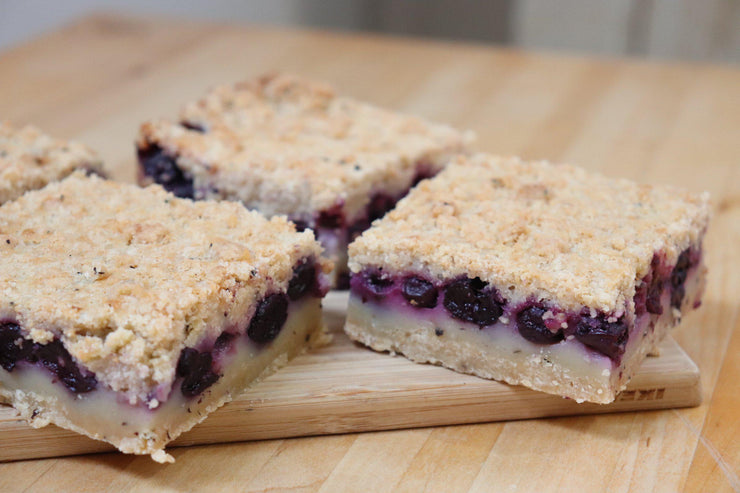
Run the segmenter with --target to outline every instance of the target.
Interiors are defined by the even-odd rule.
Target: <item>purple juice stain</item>
[[[260,343],[266,343],[275,339],[279,333],[287,319],[288,297],[285,293],[275,293],[265,297],[258,305],[255,313],[250,322],[247,332],[248,337],[255,342]]]
[[[533,305],[523,309],[517,313],[516,318],[518,331],[522,337],[531,342],[538,344],[554,344],[560,342],[565,338],[562,330],[552,331],[547,327],[543,317],[548,310],[540,306]]]
[[[505,302],[494,288],[489,287],[487,283],[476,277],[472,279],[467,278],[455,280],[445,287],[444,299],[443,303],[448,312],[455,318],[477,324],[481,328],[495,323],[503,313],[503,306]]]
[[[175,158],[165,153],[159,146],[154,145],[145,149],[138,149],[138,158],[145,175],[150,177],[168,191],[173,193],[177,197],[193,199],[194,195],[194,187],[192,178],[187,176],[177,164]]]

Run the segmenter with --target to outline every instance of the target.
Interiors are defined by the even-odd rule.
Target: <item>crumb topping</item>
[[[142,126],[138,145],[141,149],[155,144],[177,158],[178,165],[193,178],[197,197],[238,200],[269,215],[286,214],[307,216],[339,204],[348,218],[354,217],[368,202],[372,192],[381,189],[399,192],[409,186],[419,162],[437,171],[456,153],[463,152],[472,140],[472,134],[460,132],[448,126],[430,123],[418,118],[389,111],[336,94],[331,87],[296,77],[284,75],[271,75],[235,84],[216,87],[200,100],[186,105],[181,114],[182,125],[163,120],[146,123]],[[200,127],[204,132],[190,129]]]
[[[584,306],[609,313],[622,309],[634,295],[636,282],[648,273],[654,252],[664,250],[668,264],[674,264],[679,254],[690,245],[699,246],[710,216],[709,194],[692,194],[674,187],[641,185],[624,179],[611,179],[576,167],[478,154],[471,157],[459,157],[435,178],[421,183],[392,211],[374,225],[349,247],[351,272],[357,272],[365,266],[379,266],[392,271],[417,270],[444,279],[463,275],[478,277],[498,287],[509,300],[537,299],[550,300],[567,309],[576,310]]]
[[[8,122],[0,122],[0,204],[17,198],[27,191],[42,188],[51,182],[59,180],[67,176],[77,169],[92,171],[102,174],[102,163],[97,154],[81,143],[52,138],[33,126],[26,126],[17,130]]]
[[[17,321],[34,341],[44,343],[58,337],[71,354],[113,390],[125,393],[133,404],[161,385],[171,385],[180,351],[207,339],[212,341],[225,329],[243,332],[257,301],[271,292],[286,289],[294,266],[300,259],[314,255],[326,273],[330,268],[319,257],[321,250],[311,231],[296,234],[294,225],[281,216],[270,220],[235,203],[196,202],[175,198],[157,186],[142,188],[76,173],[64,180],[0,206],[0,253],[5,261],[0,264],[0,319]]]

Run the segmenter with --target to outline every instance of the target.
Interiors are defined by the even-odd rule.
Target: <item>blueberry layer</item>
[[[194,198],[194,186],[192,177],[188,176],[176,163],[176,157],[166,153],[163,149],[156,145],[138,150],[138,157],[141,169],[143,174],[151,178],[154,182],[159,184],[168,191],[172,192],[175,196],[183,198]]]
[[[618,364],[625,352],[630,333],[630,328],[625,316],[593,311],[585,308],[577,313],[563,310],[546,300],[530,300],[513,304],[502,296],[500,291],[477,278],[464,277],[439,281],[415,272],[395,273],[391,275],[379,268],[368,268],[352,276],[350,283],[351,293],[364,303],[392,303],[408,306],[410,310],[444,312],[450,317],[476,325],[482,330],[495,325],[500,318],[513,322],[519,335],[530,342],[541,345],[555,344],[565,339],[576,340],[591,350],[607,356]],[[634,300],[636,318],[646,314],[658,316],[662,313],[664,293],[668,293],[671,307],[680,309],[685,293],[685,284],[688,272],[700,264],[701,252],[686,248],[673,267],[667,264],[661,251],[655,254],[648,275],[638,282]]]
[[[322,297],[326,292],[319,280],[319,271],[314,258],[305,258],[298,261],[293,269],[293,275],[286,291],[268,294],[258,302],[253,316],[241,330],[237,328],[235,332],[224,331],[212,345],[201,345],[197,348],[183,348],[178,362],[177,376],[182,379],[180,386],[182,394],[187,397],[195,397],[217,382],[222,374],[220,369],[221,355],[229,352],[237,337],[245,337],[256,344],[256,350],[260,350],[262,346],[275,340],[280,333],[288,317],[289,304],[307,297]]]
[[[60,341],[56,339],[46,344],[40,344],[24,338],[21,328],[16,322],[7,321],[0,324],[0,366],[7,371],[21,370],[24,364],[36,365],[44,368],[65,385],[67,389],[76,394],[86,393],[95,390],[98,383],[94,373],[89,372],[77,365],[70,354]]]

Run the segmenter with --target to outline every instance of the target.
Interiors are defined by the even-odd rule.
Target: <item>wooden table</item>
[[[119,491],[123,490],[226,491],[520,491],[740,491],[740,333],[738,319],[740,284],[740,72],[738,68],[598,59],[524,52],[486,46],[367,36],[201,24],[178,21],[96,16],[0,55],[0,118],[35,123],[53,134],[80,139],[100,150],[117,179],[134,180],[133,142],[139,123],[150,117],[174,115],[179,105],[212,85],[279,69],[331,81],[344,93],[382,105],[477,131],[481,150],[571,162],[608,174],[646,182],[669,183],[713,194],[715,216],[707,239],[710,279],[703,307],[686,318],[673,335],[701,368],[705,404],[697,408],[611,415],[548,419],[255,442],[173,449],[176,465],[162,466],[145,457],[106,454],[0,464],[0,491]]]

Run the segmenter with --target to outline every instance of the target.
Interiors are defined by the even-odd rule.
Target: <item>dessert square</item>
[[[694,195],[672,187],[640,185],[623,179],[611,179],[570,166],[478,155],[458,158],[436,177],[420,184],[388,214],[349,246],[349,266],[352,273],[349,304],[345,329],[350,337],[376,350],[401,353],[413,361],[440,364],[457,371],[503,381],[583,401],[610,403],[646,357],[686,311],[699,307],[705,279],[702,244],[710,213],[707,195]]]
[[[336,95],[332,87],[293,76],[269,75],[252,80],[217,87],[200,100],[185,106],[178,122],[160,120],[143,123],[137,143],[141,184],[159,183],[179,197],[237,201],[270,217],[279,214],[288,216],[301,229],[312,228],[335,264],[334,283],[346,287],[348,279],[346,267],[346,247],[357,235],[388,210],[417,182],[438,172],[454,154],[465,151],[473,136],[469,134]]]
[[[15,128],[8,122],[0,122],[0,204],[17,198],[27,191],[42,188],[51,182],[60,180],[77,170],[104,175],[102,162],[95,152],[78,142],[52,138],[33,126]]]
[[[312,344],[325,338],[320,301],[328,289],[328,262],[320,257],[321,248],[311,232],[296,233],[294,225],[281,216],[270,220],[235,203],[197,202],[176,198],[158,186],[143,188],[77,174],[0,206],[0,249],[4,262],[0,263],[0,393],[36,428],[52,423],[112,444],[125,453],[150,454],[157,461],[172,460],[163,450],[166,444],[204,419],[208,414]]]

